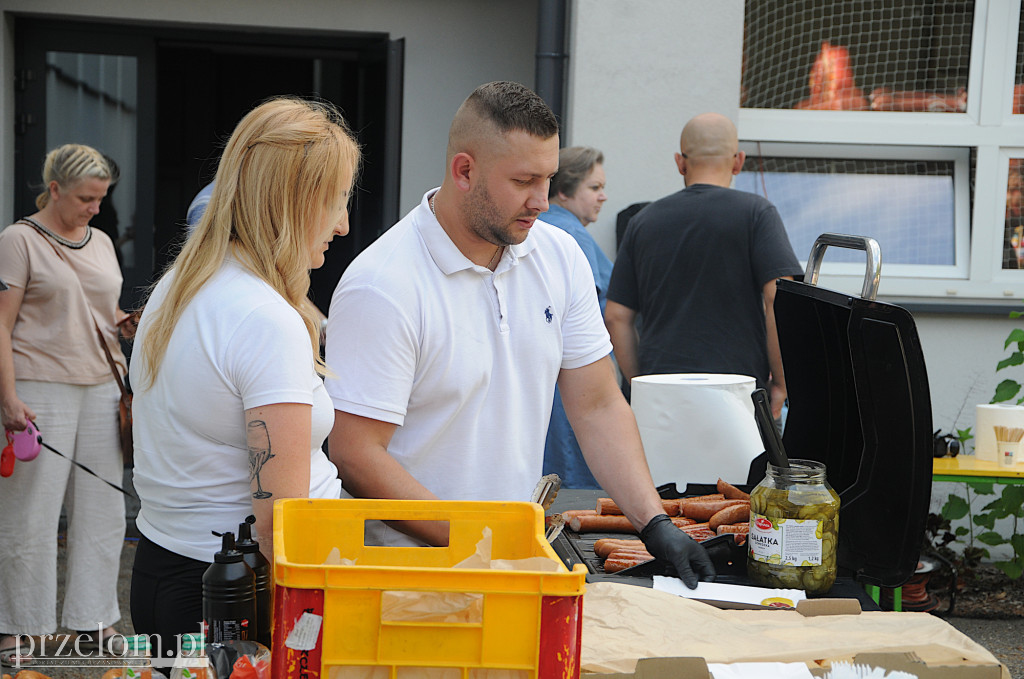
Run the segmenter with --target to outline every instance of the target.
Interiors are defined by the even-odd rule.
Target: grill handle
[[[832,233],[824,233],[817,238],[812,248],[807,264],[804,282],[813,286],[817,285],[819,270],[827,247],[831,246],[862,250],[866,253],[866,268],[864,282],[862,288],[861,297],[868,300],[875,300],[880,279],[881,265],[881,257],[879,245],[875,240],[869,237]]]

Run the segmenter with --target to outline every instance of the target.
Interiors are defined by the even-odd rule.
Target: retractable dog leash
[[[35,459],[43,447],[62,457],[78,467],[129,497],[135,497],[131,493],[103,478],[86,466],[68,457],[43,441],[42,436],[32,421],[28,421],[25,429],[18,432],[5,430],[7,444],[0,454],[0,477],[9,477],[13,474],[14,465],[16,460],[27,462]]]

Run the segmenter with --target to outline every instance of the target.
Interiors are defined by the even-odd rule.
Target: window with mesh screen
[[[869,236],[879,242],[885,264],[948,266],[956,265],[956,238],[954,200],[954,160],[894,160],[761,156],[750,154],[735,181],[735,188],[767,197],[777,207],[798,258],[806,259],[816,238],[826,232]],[[863,254],[841,250],[829,256],[831,262],[863,262]]]
[[[962,112],[966,110],[974,5],[972,1],[915,0],[896,2],[889,0],[746,0],[741,106],[745,108],[933,112]]]

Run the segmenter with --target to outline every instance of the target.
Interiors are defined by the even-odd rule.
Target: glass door
[[[94,147],[111,159],[119,174],[92,225],[107,233],[114,244],[124,277],[122,308],[132,308],[150,277],[153,268],[152,197],[153,136],[145,132],[153,107],[152,88],[143,87],[145,71],[152,70],[152,42],[114,31],[106,35],[74,27],[25,21],[19,24],[17,53],[20,78],[16,101],[19,124],[17,138],[15,217],[33,212],[35,196],[41,189],[41,169],[46,152],[65,143],[80,143]]]
[[[138,94],[137,89],[138,59],[134,56],[55,51],[47,51],[45,56],[46,70],[46,120],[45,145],[48,150],[67,143],[85,144],[103,151],[118,176],[92,225],[105,231],[113,241],[122,266],[134,267],[136,263],[135,234],[136,198],[134,188],[138,176],[137,137]]]

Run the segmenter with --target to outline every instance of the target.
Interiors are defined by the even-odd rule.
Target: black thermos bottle
[[[272,610],[272,590],[270,582],[271,570],[270,563],[260,551],[258,542],[251,537],[251,526],[247,518],[247,522],[239,524],[237,549],[242,552],[244,561],[254,572],[254,586],[256,605],[256,617],[255,640],[270,648],[272,644],[271,634]]]
[[[214,554],[214,563],[209,566],[203,576],[203,616],[206,633],[206,644],[236,640],[249,640],[255,636],[256,606],[253,569],[243,560],[243,554],[235,548],[235,535],[226,531],[222,536],[222,549]]]

